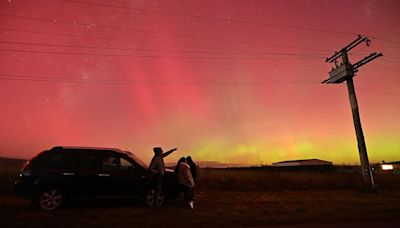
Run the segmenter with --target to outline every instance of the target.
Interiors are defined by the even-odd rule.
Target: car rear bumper
[[[19,179],[16,181],[15,182],[15,195],[18,197],[30,199],[34,196],[33,195],[34,186],[32,182],[27,180]]]

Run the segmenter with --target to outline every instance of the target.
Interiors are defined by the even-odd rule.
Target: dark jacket
[[[190,167],[190,171],[194,180],[195,181],[196,181],[197,175],[197,168],[196,164],[192,161],[189,161],[187,162]]]

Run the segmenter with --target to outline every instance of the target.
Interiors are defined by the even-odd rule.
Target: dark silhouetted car
[[[156,191],[152,180],[152,176],[148,171],[148,166],[130,152],[122,151],[118,149],[108,148],[76,147],[64,147],[58,146],[40,153],[25,164],[15,184],[15,190],[17,196],[29,199],[42,209],[50,211],[58,208],[66,201],[71,198],[100,197],[137,198],[144,199],[149,206],[160,206],[164,204],[167,197],[177,195],[178,189],[175,175],[172,170],[167,169],[163,179],[163,190],[159,192],[157,198],[155,195]]]

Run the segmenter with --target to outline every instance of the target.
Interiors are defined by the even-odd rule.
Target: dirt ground
[[[7,227],[123,227],[246,227],[250,226],[261,227],[277,225],[331,224],[341,222],[357,222],[365,220],[373,222],[384,221],[395,221],[400,218],[400,191],[396,190],[371,193],[354,190],[326,190],[322,191],[312,190],[307,191],[251,192],[227,191],[205,191],[197,192],[196,206],[194,210],[187,209],[181,206],[182,202],[181,198],[170,200],[165,207],[158,209],[147,208],[142,202],[122,200],[96,200],[76,201],[55,212],[43,212],[30,205],[29,201],[16,198],[9,194],[0,195],[0,227]]]

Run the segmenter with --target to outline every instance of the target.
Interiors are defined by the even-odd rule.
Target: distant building
[[[272,163],[272,166],[277,167],[292,167],[317,166],[331,166],[333,165],[332,162],[318,159],[307,159],[303,160],[294,160],[284,161]]]

